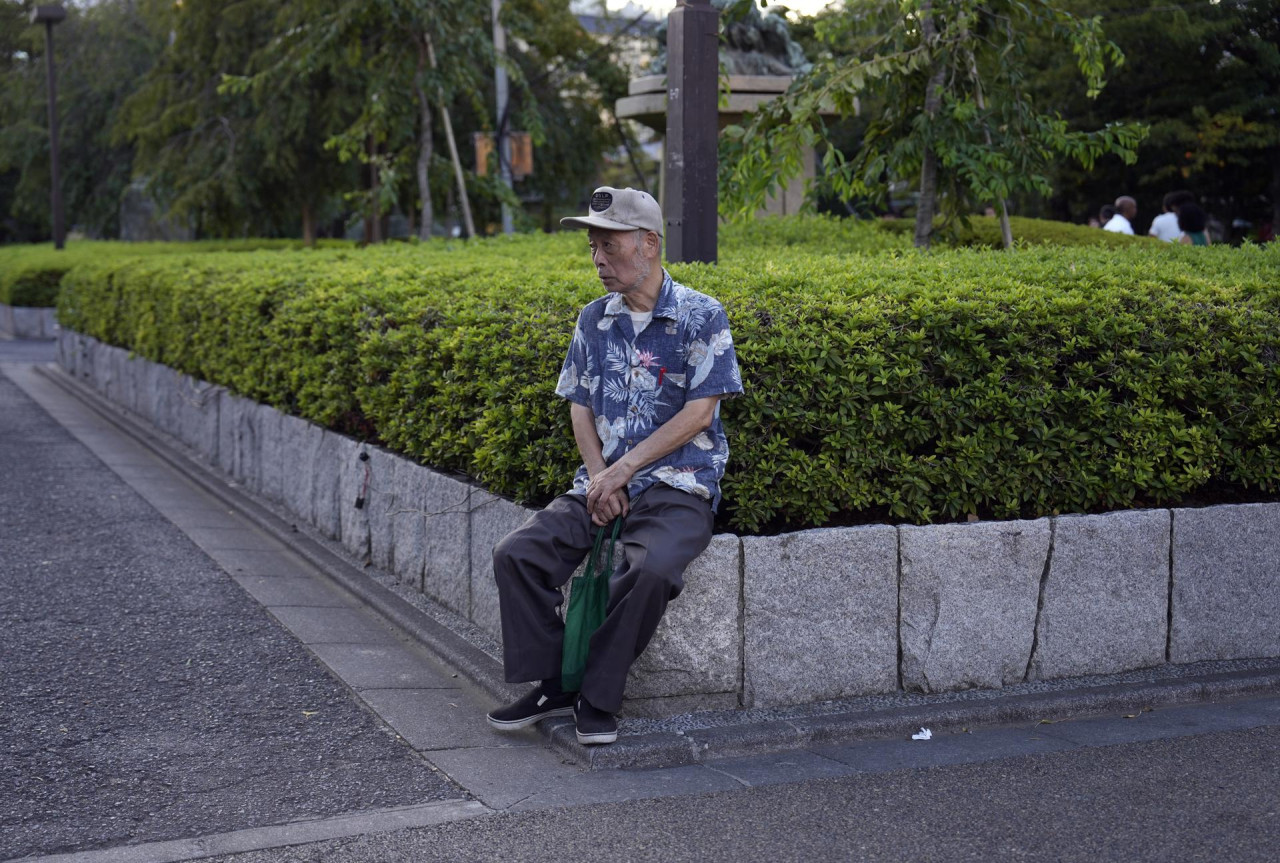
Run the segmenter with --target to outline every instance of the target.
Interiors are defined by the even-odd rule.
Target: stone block
[[[521,525],[533,514],[532,510],[473,488],[470,497],[470,565],[471,621],[492,637],[501,641],[501,628],[497,588],[493,573],[492,556],[494,546],[509,533]]]
[[[57,350],[56,361],[59,367],[69,374],[73,373],[72,347],[76,336],[74,331],[63,329],[57,335]]]
[[[901,671],[904,690],[928,693],[976,688],[995,688],[1023,681],[1030,660],[1040,583],[1046,565],[1050,539],[1050,521],[1044,520],[900,527],[900,619]]]
[[[707,549],[689,565],[684,574],[685,588],[676,600],[670,603],[649,645],[633,665],[628,676],[626,696],[637,699],[736,692],[740,690],[742,655],[739,621],[741,590],[741,553],[739,537],[729,534],[713,536]]]
[[[1053,545],[1047,577],[1044,582],[1030,678],[1047,679],[1094,674],[1108,674],[1157,665],[1165,661],[1168,619],[1169,539],[1170,515],[1167,509],[1055,518]]]
[[[285,439],[282,429],[284,415],[271,406],[259,404],[257,408],[257,413],[255,425],[258,443],[258,477],[255,490],[266,499],[276,503],[284,503],[283,473],[286,462],[286,455],[284,451]]]
[[[261,406],[257,402],[238,396],[225,397],[221,410],[230,410],[229,422],[235,450],[231,460],[233,478],[254,493],[260,493],[262,485],[262,461],[260,424],[262,420]],[[220,423],[224,420],[220,413]]]
[[[396,477],[399,466],[403,459],[379,448],[371,447],[369,451],[370,478],[366,505],[369,530],[369,545],[370,559],[373,565],[387,572],[394,572],[394,555],[395,545],[393,531],[395,518],[401,507],[396,492]]]
[[[1270,503],[1173,510],[1172,622],[1169,661],[1180,663],[1215,660],[1280,656],[1280,504]]]
[[[313,515],[315,462],[323,434],[322,428],[303,419],[289,415],[281,415],[280,431],[282,467],[281,488],[284,506],[301,521],[311,524]]]
[[[185,374],[178,374],[174,419],[176,423],[174,435],[206,461],[216,462],[217,458],[220,392],[223,388]]]
[[[423,592],[464,617],[469,617],[472,609],[471,544],[471,518],[469,514],[472,491],[470,486],[440,473],[424,468],[421,476],[423,505],[427,513],[424,526],[425,547],[423,577]]]
[[[149,401],[152,421],[156,427],[167,434],[177,437],[180,425],[179,414],[181,403],[179,392],[180,375],[172,368],[161,363],[154,363],[151,371],[149,383],[151,394]]]
[[[11,323],[9,331],[12,336],[19,339],[41,340],[50,338],[54,336],[52,309],[45,307],[19,307],[11,307],[10,311]]]
[[[408,459],[401,458],[396,460],[393,481],[395,504],[389,515],[391,534],[391,570],[396,579],[421,591],[425,556],[425,531],[427,506],[425,501],[423,476],[428,470]]]
[[[236,460],[239,454],[236,436],[241,409],[238,403],[244,400],[228,391],[223,389],[219,394],[218,427],[218,456],[215,466],[229,477],[235,477],[237,472]]]
[[[891,526],[812,530],[772,537],[744,537],[744,699],[747,707],[811,702],[898,690],[898,532]]]
[[[338,539],[341,535],[340,494],[343,464],[342,459],[342,436],[326,429],[323,434],[314,459],[312,515],[312,524],[329,538]]]
[[[109,345],[99,343],[94,350],[92,361],[93,365],[90,380],[95,391],[109,401],[115,401],[117,394],[117,382],[119,371],[119,349]]]
[[[369,560],[369,525],[366,495],[371,473],[369,451],[372,447],[342,436],[338,443],[340,468],[339,503],[340,538],[344,547],[360,561],[365,562]]]
[[[118,403],[130,412],[138,414],[139,380],[142,373],[144,361],[134,356],[128,351],[122,351],[122,356],[119,364],[120,380],[120,393]]]
[[[77,355],[75,359],[75,375],[82,381],[92,385],[93,363],[93,354],[98,341],[82,334],[77,341]]]

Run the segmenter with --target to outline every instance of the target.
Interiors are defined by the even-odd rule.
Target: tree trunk
[[[459,157],[448,108],[442,86],[438,93],[446,139],[454,169],[464,222],[468,237],[475,237],[476,233],[465,185],[465,176]],[[430,35],[424,33],[424,40],[430,65],[433,70],[438,67]]]
[[[1280,227],[1280,146],[1273,149],[1271,186],[1270,190],[1272,207],[1271,223],[1273,236]]]
[[[369,181],[369,196],[363,222],[363,243],[367,245],[381,242],[379,203],[380,192],[379,183],[379,174],[376,162],[377,146],[373,136],[369,135],[367,142]]]
[[[937,157],[932,147],[926,147],[922,159],[919,199],[917,207],[914,238],[914,245],[918,248],[929,249],[937,192]],[[927,82],[924,109],[926,117],[932,121],[941,106],[941,93],[945,72],[937,58],[933,56],[934,71]],[[936,35],[936,29],[932,15],[932,2],[925,2],[922,7],[922,35],[926,44],[932,42]]]
[[[420,132],[420,144],[417,165],[417,180],[421,202],[419,238],[424,241],[431,239],[434,226],[434,217],[429,177],[429,167],[433,152],[433,125],[432,116],[428,100],[422,84],[422,75],[426,61],[426,43],[424,39],[419,45],[418,71],[414,83],[419,105]]]
[[[311,205],[305,202],[302,207],[302,229],[304,244],[308,247],[314,247],[316,242],[316,231],[314,215]]]
[[[1006,200],[1001,197],[998,202],[1002,239],[1005,250],[1013,250],[1013,241]],[[969,58],[970,72],[974,81],[976,104],[980,112],[985,112],[985,102],[979,72],[973,52],[969,50]],[[984,123],[984,136],[988,149],[992,148],[992,139],[989,127]]]

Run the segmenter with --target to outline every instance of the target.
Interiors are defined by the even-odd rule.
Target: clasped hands
[[[627,492],[627,486],[633,474],[621,461],[600,471],[590,478],[586,499],[588,511],[595,526],[606,526],[619,516],[625,517],[629,510],[629,496]]]

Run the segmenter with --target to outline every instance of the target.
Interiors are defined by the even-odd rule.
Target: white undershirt
[[[633,324],[634,333],[638,337],[653,319],[653,310],[646,312],[629,311]]]

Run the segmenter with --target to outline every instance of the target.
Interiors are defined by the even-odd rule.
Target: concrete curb
[[[682,717],[690,727],[628,733],[625,720],[618,742],[608,747],[584,747],[576,742],[571,721],[551,719],[537,727],[556,751],[575,762],[594,769],[670,767],[829,743],[845,743],[866,738],[904,736],[919,727],[977,726],[1016,721],[1057,720],[1111,712],[1135,712],[1148,707],[1280,693],[1280,662],[1242,670],[1187,675],[1188,668],[1169,667],[1151,672],[1155,679],[1132,682],[1117,674],[1114,682],[1092,678],[1089,684],[1046,692],[993,691],[853,699],[770,716],[768,711],[749,711],[750,718],[731,711]],[[519,691],[504,682],[500,662],[315,540],[223,478],[212,465],[191,456],[143,422],[112,404],[86,385],[54,367],[37,367],[38,371],[144,445],[230,508],[238,509],[326,575],[499,702],[512,699]]]
[[[32,307],[16,306],[0,303],[0,337],[29,340],[53,340],[58,338],[59,330],[54,307]]]

